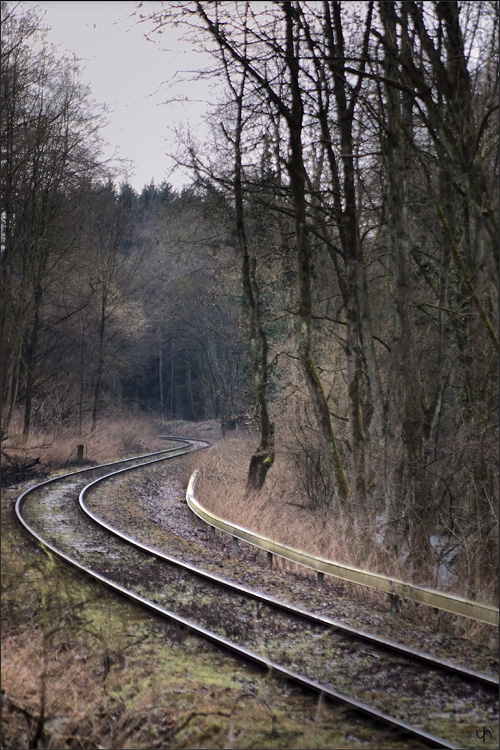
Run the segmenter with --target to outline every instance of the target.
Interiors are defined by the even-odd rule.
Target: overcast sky
[[[81,81],[90,85],[94,100],[109,105],[109,124],[102,132],[103,138],[112,145],[108,156],[116,148],[119,157],[133,160],[133,167],[128,176],[130,182],[138,192],[152,180],[158,185],[165,179],[177,189],[188,183],[189,178],[181,174],[170,174],[174,162],[165,154],[176,150],[173,127],[189,124],[194,133],[203,134],[201,116],[205,106],[203,100],[213,95],[207,84],[179,83],[172,87],[172,80],[181,80],[178,71],[204,69],[209,61],[180,39],[182,31],[170,28],[152,43],[146,40],[143,35],[150,29],[132,16],[137,6],[138,2],[79,1],[63,2],[24,2],[25,6],[38,8],[46,26],[50,27],[48,40],[59,45],[60,56],[70,51],[80,58]],[[156,2],[144,2],[141,13],[158,9],[160,4]],[[182,100],[174,103],[163,103],[173,98]]]

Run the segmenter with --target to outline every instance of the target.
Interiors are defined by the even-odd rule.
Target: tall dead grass
[[[377,571],[382,565],[380,552],[376,543],[377,528],[365,520],[362,524],[323,505],[312,506],[304,493],[293,460],[293,454],[286,451],[277,454],[274,465],[268,475],[264,489],[257,495],[247,495],[245,489],[249,460],[255,445],[255,440],[248,436],[228,438],[203,454],[197,454],[192,463],[198,470],[196,494],[202,504],[217,515],[287,545],[345,564]],[[391,566],[392,575],[403,572],[395,559]],[[384,572],[387,572],[387,559],[384,555]],[[280,561],[279,565],[286,567],[293,564]]]
[[[352,512],[337,509],[324,503],[313,504],[304,487],[302,463],[298,463],[295,447],[278,452],[273,466],[267,477],[264,489],[257,495],[248,495],[245,490],[249,461],[258,439],[240,434],[215,445],[207,453],[194,455],[190,469],[198,468],[198,476],[195,493],[200,502],[215,514],[259,534],[304,551],[344,564],[412,582],[406,566],[406,558],[392,555],[383,541],[383,518],[378,520],[375,511],[357,518]],[[471,595],[470,583],[457,571],[450,570],[444,583],[438,579],[439,558],[437,556],[434,572],[419,580],[418,584],[433,588],[447,589],[453,593],[495,604],[494,585],[486,578],[473,581],[474,588]],[[275,565],[280,569],[299,570],[304,574],[304,568],[278,558]]]
[[[40,458],[41,464],[50,471],[76,462],[78,454],[78,446],[83,445],[83,460],[90,462],[99,463],[116,458],[160,449],[166,445],[159,437],[162,426],[160,420],[149,415],[132,414],[128,415],[114,415],[101,419],[95,430],[91,431],[90,421],[80,430],[77,425],[65,424],[43,427],[34,427],[31,431],[28,441],[23,440],[21,419],[16,417],[10,425],[7,438],[2,444],[2,450],[11,455],[19,457],[28,456]]]

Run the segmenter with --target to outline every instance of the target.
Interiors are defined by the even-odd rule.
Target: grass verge
[[[369,513],[357,518],[347,511],[343,513],[321,505],[312,506],[301,490],[291,456],[284,451],[277,453],[274,464],[259,495],[248,495],[245,490],[249,459],[256,441],[242,434],[218,443],[207,451],[193,456],[187,468],[199,470],[195,495],[205,507],[224,519],[243,526],[252,531],[290,546],[333,561],[412,582],[405,565],[405,559],[390,553],[381,540],[382,522]],[[447,581],[437,584],[433,576],[427,576],[418,581],[420,585],[449,591],[456,594],[497,606],[498,579],[491,580],[486,576],[475,580],[475,589],[467,589],[459,571],[455,573],[450,569]],[[276,568],[304,572],[304,568],[276,556]],[[476,637],[482,626],[469,621],[464,625],[464,632]],[[432,612],[428,617],[436,619]]]

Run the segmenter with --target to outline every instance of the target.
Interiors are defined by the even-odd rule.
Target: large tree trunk
[[[305,179],[306,174],[303,159],[302,135],[303,119],[303,107],[299,79],[299,61],[295,49],[294,10],[288,2],[284,7],[287,26],[287,60],[289,68],[292,93],[292,106],[287,120],[289,129],[290,147],[290,157],[287,165],[290,181],[294,207],[297,258],[298,294],[297,323],[298,331],[298,354],[310,396],[322,443],[324,453],[329,471],[341,501],[346,501],[350,494],[349,486],[345,475],[332,425],[328,403],[315,364],[312,348],[311,317],[312,313],[311,280],[311,251],[306,212]]]
[[[426,478],[425,431],[425,417],[420,379],[420,364],[416,347],[414,318],[412,304],[410,270],[410,230],[408,212],[408,169],[410,162],[410,144],[412,99],[390,84],[386,87],[387,105],[387,132],[386,159],[388,218],[393,269],[395,301],[395,324],[393,362],[397,375],[395,394],[401,419],[401,437],[403,449],[403,458],[399,470],[400,479],[399,494],[396,509],[388,508],[387,523],[397,522],[397,518],[391,518],[391,511],[405,514],[408,522],[410,547],[408,560],[413,572],[421,574],[429,567],[431,558],[430,531],[431,519]],[[380,7],[387,47],[397,50],[396,15],[393,2],[381,2]],[[386,74],[389,81],[398,81],[401,76],[394,54],[386,54]]]
[[[161,326],[159,326],[157,331],[158,339],[158,377],[159,397],[160,413],[163,419],[165,415],[164,390],[163,358],[163,338],[162,333]]]
[[[101,304],[99,328],[98,343],[98,355],[96,375],[94,385],[93,404],[91,424],[91,434],[96,430],[98,414],[102,387],[102,382],[104,366],[104,341],[106,322],[106,309],[107,303],[105,290],[104,286],[101,300]]]
[[[348,380],[348,396],[352,449],[352,466],[354,481],[354,500],[359,510],[365,510],[367,498],[366,471],[366,445],[363,424],[363,368],[361,346],[361,325],[360,298],[363,293],[361,246],[356,196],[353,127],[354,114],[362,71],[355,87],[348,81],[345,69],[345,49],[340,2],[333,2],[333,20],[330,13],[329,5],[325,2],[325,26],[329,50],[329,57],[338,116],[343,169],[343,185],[344,207],[341,214],[341,231],[346,269],[345,282],[347,341],[346,353]],[[367,51],[372,12],[370,4],[366,25],[364,47]],[[349,98],[347,92],[353,90]]]
[[[239,91],[236,98],[237,108],[237,120],[234,141],[235,170],[234,183],[235,211],[236,227],[239,247],[242,258],[242,284],[249,311],[249,323],[248,321],[250,362],[260,430],[260,444],[251,459],[247,477],[247,492],[259,492],[264,485],[267,474],[274,462],[275,454],[275,445],[274,426],[270,417],[267,394],[268,384],[268,345],[266,332],[261,318],[258,283],[256,274],[257,260],[250,257],[245,227],[243,205],[241,144],[243,95],[246,75],[243,74]]]
[[[37,282],[34,295],[33,318],[29,339],[24,356],[24,376],[25,384],[24,407],[23,434],[23,439],[26,441],[29,435],[31,425],[33,392],[35,381],[36,357],[38,348],[41,320],[42,291],[41,284]]]

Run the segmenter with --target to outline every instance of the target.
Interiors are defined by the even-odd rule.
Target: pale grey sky
[[[73,53],[80,59],[81,81],[90,85],[94,100],[109,105],[109,123],[101,135],[111,146],[108,156],[116,149],[117,156],[134,161],[127,178],[138,192],[153,179],[159,185],[165,178],[178,189],[190,181],[186,175],[170,173],[174,163],[164,153],[177,150],[173,130],[177,126],[186,127],[188,122],[194,132],[203,135],[202,114],[205,107],[203,101],[214,95],[207,82],[169,85],[177,71],[204,69],[210,61],[181,38],[180,29],[168,28],[154,43],[146,40],[143,35],[151,28],[132,17],[138,2],[104,1],[62,1],[57,2],[23,2],[24,6],[37,8],[49,28],[48,40],[58,45],[60,54]],[[143,2],[142,14],[159,9],[159,2]],[[169,104],[164,102],[173,98],[181,100]],[[183,77],[177,73],[176,80]]]

